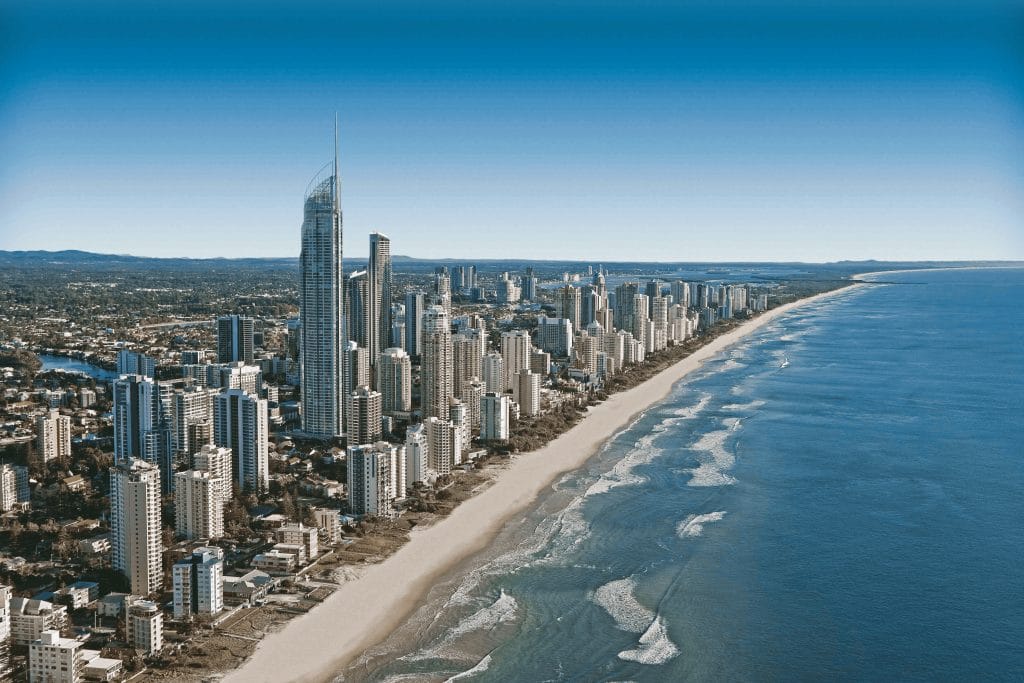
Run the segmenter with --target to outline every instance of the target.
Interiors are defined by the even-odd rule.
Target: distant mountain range
[[[123,254],[103,254],[77,250],[47,251],[0,251],[0,267],[48,267],[59,266],[75,268],[112,268],[137,267],[158,269],[173,268],[298,268],[298,257],[232,258],[182,258],[146,257]],[[531,265],[541,268],[577,268],[581,265],[597,265],[596,261],[579,261],[548,259],[423,259],[395,254],[392,259],[395,264],[402,264],[405,269],[418,270],[441,265],[486,264],[487,270],[506,269],[512,270],[517,266]],[[952,261],[904,262],[867,260],[863,261],[843,261],[830,264],[804,264],[797,262],[780,263],[776,265],[813,266],[815,270],[828,269],[853,272],[904,267],[909,268],[976,265],[1020,265],[1024,262],[1003,261],[997,262]],[[603,265],[617,269],[643,268],[655,270],[663,267],[676,268],[683,265],[692,266],[743,267],[768,265],[764,263],[740,262],[626,262],[604,261]],[[346,266],[363,267],[367,260],[363,258],[346,258]]]

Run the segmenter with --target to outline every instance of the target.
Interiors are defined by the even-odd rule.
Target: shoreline
[[[607,440],[637,416],[665,398],[677,382],[702,367],[704,362],[785,314],[801,306],[837,296],[872,283],[852,279],[875,273],[864,273],[852,277],[850,285],[778,306],[722,335],[637,386],[611,395],[607,400],[590,408],[578,423],[539,450],[514,455],[508,468],[486,489],[457,506],[449,516],[426,528],[414,529],[407,544],[380,563],[365,567],[356,579],[345,583],[313,611],[289,621],[281,630],[265,635],[249,658],[221,678],[226,683],[292,681],[330,681],[366,649],[386,639],[417,607],[438,578],[489,545],[509,519],[529,506],[556,478],[585,464]]]

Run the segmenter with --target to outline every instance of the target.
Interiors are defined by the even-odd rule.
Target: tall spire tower
[[[344,422],[345,350],[347,339],[344,316],[342,239],[343,235],[340,202],[340,187],[338,125],[336,115],[333,168],[329,163],[310,182],[305,195],[300,264],[300,282],[302,429],[308,436],[331,440],[342,435]]]

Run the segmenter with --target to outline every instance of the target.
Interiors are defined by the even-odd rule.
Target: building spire
[[[338,115],[336,111],[335,115],[334,138],[334,163],[333,167],[334,183],[334,203],[333,210],[337,213],[340,209],[340,188],[339,165],[339,136]]]

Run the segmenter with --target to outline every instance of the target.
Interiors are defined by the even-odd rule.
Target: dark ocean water
[[[406,626],[343,675],[348,680],[583,681],[1023,680],[1024,665],[1024,270],[973,270],[889,274],[879,283],[792,312],[732,348],[676,386],[670,397],[611,440],[585,468],[562,479],[534,510],[513,520],[491,549],[442,581]]]

